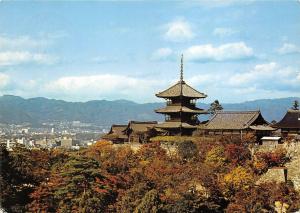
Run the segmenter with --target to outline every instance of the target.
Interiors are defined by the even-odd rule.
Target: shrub
[[[268,165],[268,169],[269,168],[277,166],[283,166],[287,161],[288,163],[289,159],[287,156],[287,151],[284,149],[276,149],[275,151],[269,152],[261,152],[256,154],[258,160],[259,159],[261,162],[262,160]]]
[[[196,157],[198,152],[197,147],[195,143],[191,141],[185,141],[178,144],[178,154],[182,160],[188,160]]]

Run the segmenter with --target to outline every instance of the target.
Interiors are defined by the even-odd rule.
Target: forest
[[[191,141],[187,140],[176,143],[177,152],[170,152],[162,146],[161,142],[153,142],[142,145],[136,152],[128,145],[116,146],[109,142],[101,140],[89,147],[74,151],[59,149],[27,149],[21,146],[15,147],[13,151],[7,151],[5,147],[1,146],[1,206],[7,212],[123,212],[148,213],[161,212],[274,212],[279,208],[285,208],[289,212],[294,212],[300,208],[300,196],[291,183],[264,183],[257,185],[256,183],[260,176],[270,168],[284,165],[289,160],[284,149],[278,149],[272,152],[256,153],[254,157],[249,148],[253,140],[251,136],[246,136],[243,141],[231,138],[221,138],[216,141],[203,138]]]

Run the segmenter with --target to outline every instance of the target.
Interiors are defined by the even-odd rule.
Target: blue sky
[[[168,87],[179,79],[180,55],[184,53],[184,78],[192,86],[208,95],[207,103],[217,99],[223,102],[239,102],[256,99],[300,96],[300,4],[299,0],[281,1],[255,1],[218,0],[214,1],[165,1],[79,2],[14,2],[0,1],[0,95],[7,94],[19,95],[26,98],[40,96],[71,101],[84,101],[98,99],[114,100],[119,99],[129,99],[140,103],[161,101],[154,94]]]

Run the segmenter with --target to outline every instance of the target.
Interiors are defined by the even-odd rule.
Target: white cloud
[[[45,54],[37,53],[33,53],[26,51],[7,51],[5,52],[0,52],[0,66],[17,65],[17,64],[26,63],[31,63],[31,62],[43,64],[50,64],[54,63],[57,59],[51,56]]]
[[[34,39],[28,36],[10,37],[4,36],[0,36],[0,47],[1,49],[12,50],[28,48],[35,48],[44,47],[48,45],[52,42],[48,39]]]
[[[286,54],[300,53],[300,48],[295,45],[296,44],[288,43],[284,43],[277,51],[278,53],[283,55]]]
[[[167,30],[166,31],[164,35],[164,38],[167,40],[175,42],[183,42],[191,39],[194,38],[195,34],[193,33],[191,25],[187,21],[181,20],[177,20],[166,25]]]
[[[97,56],[93,58],[92,57],[91,61],[97,63],[101,64],[108,63],[114,63],[119,61],[120,60],[116,57],[111,57],[101,56]]]
[[[230,77],[228,83],[231,86],[239,87],[243,88],[253,86],[258,87],[256,88],[272,91],[293,91],[300,90],[300,77],[299,79],[300,72],[298,69],[291,67],[283,67],[274,62],[269,63],[256,65],[254,68],[247,72],[242,73],[238,73]]]
[[[215,28],[213,32],[213,35],[221,37],[224,37],[229,36],[237,32],[230,28]]]
[[[192,46],[185,50],[184,54],[187,59],[187,60],[194,61],[204,62],[211,61],[220,61],[237,60],[246,59],[254,57],[253,49],[252,48],[247,46],[244,42],[238,42],[236,43],[229,43],[221,45],[217,47],[212,46],[214,45],[209,44]]]
[[[154,60],[163,60],[170,59],[171,55],[172,57],[173,51],[171,48],[161,48],[159,49],[158,49],[152,54],[151,59]]]
[[[6,87],[9,83],[10,81],[10,77],[7,75],[3,73],[0,73],[0,88],[2,88],[2,89]]]
[[[165,83],[164,80],[157,81],[156,79],[141,79],[133,77],[123,75],[107,74],[103,74],[99,75],[79,76],[70,76],[62,77],[56,80],[49,82],[43,87],[47,94],[50,94],[55,96],[71,98],[72,99],[83,99],[87,100],[94,99],[118,99],[122,98],[134,100],[138,101],[142,101],[150,98],[144,96],[149,96],[149,94],[153,94],[153,98],[156,91],[157,92],[159,87]]]

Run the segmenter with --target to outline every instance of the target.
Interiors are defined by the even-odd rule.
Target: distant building
[[[114,143],[123,143],[127,141],[128,141],[128,137],[125,133],[125,129],[127,128],[127,125],[118,125],[114,124],[113,126],[112,124],[110,131],[105,135],[101,138],[112,141]]]
[[[272,125],[276,128],[282,129],[281,130],[281,132],[283,137],[292,136],[300,135],[300,110],[293,110],[291,109],[287,111],[287,112],[281,121],[280,121],[274,125]]]
[[[44,147],[42,148],[48,147],[49,143],[48,144],[48,140],[45,136],[45,138],[38,140],[35,141],[35,145],[38,147]]]
[[[262,116],[260,111],[217,111],[209,121],[204,125],[199,126],[199,128],[205,130],[207,134],[214,135],[241,135],[241,139],[246,133],[250,132],[255,134],[259,140],[264,136],[268,136],[272,134],[270,133],[276,129],[270,127],[269,123]]]
[[[187,84],[183,79],[183,56],[181,59],[181,65],[180,80],[176,84],[165,90],[156,94],[157,97],[166,99],[167,101],[166,107],[154,111],[165,115],[165,122],[159,124],[155,126],[166,131],[167,135],[192,135],[192,132],[197,129],[199,122],[197,115],[202,114],[206,114],[207,111],[196,107],[196,99],[207,98],[207,95],[196,90]]]
[[[61,142],[61,147],[65,148],[69,148],[67,149],[74,147],[72,146],[77,146],[79,145],[79,141],[72,139],[74,138],[68,137],[64,137],[60,140]]]

